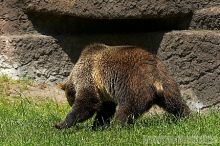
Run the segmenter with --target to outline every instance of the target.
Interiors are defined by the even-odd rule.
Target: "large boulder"
[[[49,82],[62,81],[69,73],[72,67],[72,63],[70,59],[54,38],[49,36],[41,35],[25,34],[27,35],[10,35],[0,36],[0,74],[6,74],[14,78],[19,78],[28,77],[40,82]]]
[[[23,9],[22,8],[23,4],[18,0],[1,0],[0,3],[0,35],[5,34],[16,34],[27,33],[31,33],[36,32],[34,29],[32,24],[27,15],[25,14]]]
[[[137,19],[138,18],[142,19],[170,17],[180,17],[183,15],[190,13],[194,10],[199,9],[204,7],[208,7],[220,4],[219,0],[211,0],[213,1],[207,0],[133,0],[129,1],[123,0],[63,0],[53,0],[39,1],[41,0],[34,1],[28,0],[24,0],[25,8],[27,11],[44,12],[48,12],[60,14],[70,15],[80,17],[96,18],[101,19],[105,18],[110,19],[122,19],[133,18]]]
[[[173,75],[177,80],[181,87],[181,91],[183,96],[188,99],[189,104],[196,109],[204,109],[215,105],[219,107],[220,99],[220,33],[217,31],[203,31],[176,31],[170,32],[165,34],[161,43],[160,48],[158,51],[158,55],[162,58],[167,65]]]
[[[197,29],[214,30],[220,30],[220,5],[218,6],[206,8],[204,8],[200,10],[195,11],[195,12],[191,20],[190,27],[190,29]]]

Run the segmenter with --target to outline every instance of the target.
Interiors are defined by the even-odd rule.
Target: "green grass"
[[[14,97],[10,97],[7,95],[5,83],[16,84],[20,84],[22,87],[31,83],[30,82],[24,81],[13,81],[10,79],[4,79],[0,76],[0,145],[66,145],[114,145],[112,146],[121,145],[147,145],[146,140],[151,136],[190,136],[209,136],[213,139],[218,140],[218,144],[216,143],[213,145],[219,145],[220,139],[219,140],[220,134],[219,135],[220,127],[220,113],[216,112],[211,112],[206,115],[195,114],[191,117],[187,119],[183,119],[176,122],[172,122],[170,117],[157,115],[155,116],[142,117],[136,121],[135,125],[129,128],[122,128],[119,124],[113,123],[109,127],[104,130],[93,131],[91,128],[92,123],[92,119],[79,124],[75,127],[65,130],[58,130],[53,128],[53,124],[62,120],[70,108],[67,104],[58,104],[52,101],[48,101],[38,102],[30,100],[28,98],[20,96]],[[190,145],[199,145],[198,143]],[[178,143],[172,144],[177,145]]]

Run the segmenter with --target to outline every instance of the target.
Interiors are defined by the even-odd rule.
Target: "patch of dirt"
[[[18,86],[14,85],[10,85],[9,90],[9,96],[20,96],[25,97],[38,101],[51,100],[60,103],[65,103],[66,101],[66,99],[64,91],[59,88],[58,86],[54,85],[50,85],[43,83],[42,84],[30,85],[28,85],[25,89],[21,90]]]

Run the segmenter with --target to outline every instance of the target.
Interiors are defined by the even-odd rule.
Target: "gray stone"
[[[187,14],[197,9],[199,9],[220,4],[220,0],[161,0],[133,0],[129,1],[121,0],[108,1],[102,0],[58,0],[38,1],[24,0],[25,7],[24,7],[27,11],[44,12],[49,13],[70,15],[79,17],[96,18],[101,19],[105,18],[110,19],[121,18],[119,19],[132,18],[136,18],[134,19],[140,18],[145,19],[149,18],[176,17]]]
[[[197,11],[196,10],[192,18],[190,25],[190,29],[197,29],[214,30],[220,30],[220,6],[216,6],[216,7],[205,8]]]
[[[72,63],[68,56],[56,41],[57,40],[52,37],[41,35],[5,35],[0,37],[0,42],[1,46],[0,55],[1,59],[0,60],[1,63],[0,68],[0,74],[6,74],[15,78],[29,77],[37,81],[42,82],[51,82],[60,81],[67,77],[72,67]]]
[[[22,8],[23,5],[20,0],[4,0],[0,1],[0,35],[3,34],[18,34],[31,33],[35,32],[36,33],[32,24],[29,20],[27,15],[25,14],[23,9]]]
[[[188,101],[192,103],[192,106],[203,109],[212,105],[220,107],[220,46],[220,31],[201,31],[175,31],[165,34],[162,41],[159,49],[158,54],[164,61],[170,70],[172,74],[176,77],[177,82],[180,84],[182,93],[185,98],[190,98]]]

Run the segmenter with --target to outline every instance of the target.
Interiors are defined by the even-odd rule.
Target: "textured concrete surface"
[[[46,12],[76,16],[80,17],[99,18],[110,18],[108,19],[119,18],[123,19],[126,18],[148,18],[169,17],[180,16],[189,13],[193,10],[216,5],[220,4],[220,0],[177,0],[179,1],[171,0],[132,0],[128,1],[122,0],[63,0],[65,1],[59,0],[50,0],[42,1],[38,0],[34,1],[28,0],[24,0],[25,8],[28,11]]]
[[[220,6],[216,6],[216,7],[205,8],[200,10],[195,11],[195,12],[192,18],[190,25],[190,29],[198,29],[215,30],[220,30]]]
[[[3,34],[18,34],[31,33],[36,32],[32,24],[29,20],[27,15],[24,12],[22,8],[23,4],[18,0],[0,0],[0,35]]]
[[[201,109],[215,105],[220,107],[220,31],[205,31],[176,31],[165,34],[162,41],[159,49],[158,54],[164,61],[167,65],[173,75],[176,77],[177,81],[181,86],[181,91],[184,97],[190,99],[188,100],[194,108],[201,108]]]
[[[67,55],[53,37],[46,36],[42,35],[7,35],[3,36],[0,36],[0,58],[1,56],[0,63],[1,63],[0,70],[0,74],[6,74],[15,78],[30,77],[38,81],[43,82],[50,82],[61,81],[63,78],[68,76],[68,74],[72,67],[72,63]]]

